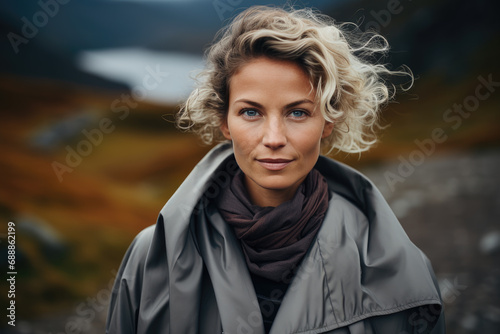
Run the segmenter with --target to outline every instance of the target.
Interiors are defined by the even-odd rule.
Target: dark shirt
[[[252,280],[263,319],[265,332],[267,334],[270,330],[280,306],[289,284],[281,282],[276,282],[254,274],[251,274]]]

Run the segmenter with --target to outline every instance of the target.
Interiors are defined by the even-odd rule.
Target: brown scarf
[[[277,282],[285,281],[287,277],[303,258],[320,227],[328,207],[328,187],[324,178],[317,170],[313,169],[301,185],[292,199],[276,207],[261,207],[252,204],[244,184],[244,174],[240,171],[234,176],[229,187],[225,188],[217,202],[218,209],[225,221],[234,229],[236,236],[240,240],[249,270],[255,274]]]

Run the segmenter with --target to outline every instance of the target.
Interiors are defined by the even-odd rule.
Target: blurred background
[[[5,333],[102,333],[112,284],[122,258],[133,237],[145,227],[155,223],[159,210],[202,156],[210,149],[193,136],[177,131],[171,122],[179,104],[193,88],[192,76],[203,67],[203,52],[219,29],[242,10],[254,4],[284,5],[285,1],[208,0],[114,0],[29,0],[0,2],[0,190],[1,304],[4,311],[8,304],[7,224],[14,221],[16,232],[16,327],[7,325],[8,318],[2,315],[0,330]],[[500,244],[500,65],[500,28],[497,5],[492,1],[440,0],[366,0],[302,1],[290,2],[297,7],[314,7],[341,22],[356,22],[362,30],[375,29],[387,37],[392,49],[386,61],[395,69],[404,64],[410,67],[417,79],[412,89],[397,96],[397,103],[390,104],[382,113],[386,127],[376,148],[359,157],[340,154],[333,157],[363,171],[379,186],[413,242],[425,252],[434,265],[445,304],[449,333],[498,333],[500,328],[500,270],[498,263]]]

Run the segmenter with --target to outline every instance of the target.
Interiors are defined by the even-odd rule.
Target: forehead
[[[231,78],[229,88],[230,100],[234,100],[242,95],[246,98],[251,98],[251,95],[267,96],[296,98],[298,94],[302,98],[307,98],[312,99],[315,93],[312,87],[309,77],[299,64],[291,61],[272,59],[265,57],[261,57],[252,60],[241,67]]]

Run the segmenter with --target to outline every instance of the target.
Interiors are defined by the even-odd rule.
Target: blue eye
[[[305,111],[301,110],[294,110],[290,113],[293,117],[300,118],[302,117],[305,116]]]
[[[242,111],[242,114],[249,117],[255,117],[259,115],[257,111],[252,109],[247,109]]]

